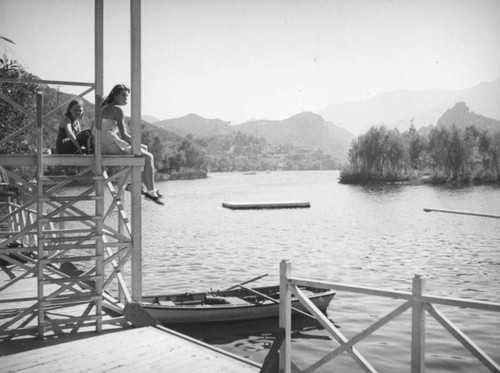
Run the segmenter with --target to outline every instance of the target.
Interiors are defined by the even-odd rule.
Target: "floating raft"
[[[275,201],[273,202],[223,202],[222,205],[225,208],[236,210],[263,209],[275,209],[298,208],[310,208],[310,202],[304,201]]]

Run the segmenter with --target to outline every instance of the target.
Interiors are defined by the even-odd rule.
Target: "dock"
[[[6,372],[109,372],[158,372],[163,371],[184,373],[197,371],[210,372],[260,372],[261,365],[207,344],[159,325],[135,328],[122,316],[115,317],[107,314],[103,316],[103,330],[99,333],[94,331],[92,327],[82,327],[78,333],[64,332],[49,334],[43,339],[38,339],[34,334],[0,339],[0,372]],[[36,289],[36,277],[20,279],[16,284],[0,292],[0,314],[5,322],[27,305],[22,302],[13,304],[5,301],[14,297],[28,299]],[[8,281],[8,277],[17,273],[10,273],[5,267],[0,272],[0,286]],[[84,305],[75,305],[74,313],[79,314]],[[30,324],[36,324],[34,319]],[[59,312],[54,308],[53,313]]]
[[[304,201],[269,201],[267,202],[223,202],[222,205],[225,208],[236,210],[241,210],[264,209],[280,209],[303,208],[311,208],[310,202]]]
[[[251,373],[259,372],[259,364],[244,359],[212,347],[163,327],[151,326],[142,328],[136,328],[98,335],[92,337],[40,348],[11,355],[0,357],[0,364],[2,372],[107,372],[159,372],[163,371],[185,373],[200,371],[206,372]]]

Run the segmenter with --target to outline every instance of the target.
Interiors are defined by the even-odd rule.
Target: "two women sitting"
[[[124,120],[125,116],[122,107],[127,104],[130,89],[124,85],[120,84],[114,87],[102,103],[102,116],[101,149],[103,155],[132,155],[131,137],[126,128]],[[83,101],[76,99],[70,102],[67,112],[60,125],[56,148],[57,153],[75,154],[76,153],[85,154],[86,150],[90,148],[93,140],[89,130],[81,131],[79,121],[82,117],[83,113]],[[161,195],[154,185],[154,157],[145,144],[141,144],[141,156],[145,158],[145,165],[142,174],[142,181],[146,189],[143,193],[145,198],[161,205],[165,204],[161,201]]]

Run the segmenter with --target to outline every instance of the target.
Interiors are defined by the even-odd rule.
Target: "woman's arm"
[[[125,125],[124,120],[124,116],[123,111],[120,107],[115,107],[115,114],[116,122],[121,138],[131,144],[131,137],[128,132]]]

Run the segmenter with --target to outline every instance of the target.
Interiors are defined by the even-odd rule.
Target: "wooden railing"
[[[35,117],[26,109],[4,94],[0,93],[0,100],[9,104],[16,110],[26,115],[29,119],[27,125],[7,135],[0,140],[0,146],[1,146],[11,140],[18,135],[26,131],[33,129],[37,121]],[[79,94],[75,97],[83,97],[89,93],[95,90],[95,84],[92,83],[76,82],[41,80],[36,80],[32,79],[28,80],[23,80],[19,78],[8,78],[0,77],[0,83],[23,84],[53,84],[73,86],[88,86],[89,88]],[[61,103],[42,116],[42,120],[56,112],[67,105],[74,97],[71,97],[71,98]]]
[[[487,368],[492,372],[500,372],[500,366],[461,331],[441,312],[434,305],[438,304],[455,307],[469,308],[487,311],[500,312],[500,303],[472,301],[463,299],[428,296],[423,294],[425,279],[417,275],[413,279],[413,285],[412,292],[389,291],[372,288],[347,285],[323,281],[295,278],[291,276],[291,263],[283,260],[280,264],[280,328],[285,330],[285,338],[280,349],[279,371],[284,373],[297,372],[308,373],[313,372],[342,353],[347,352],[365,372],[376,372],[376,370],[361,354],[354,345],[359,342],[399,315],[410,309],[412,318],[411,331],[411,373],[423,373],[425,369],[425,323],[426,311]],[[361,332],[350,339],[346,338],[332,322],[318,309],[314,305],[300,289],[299,286],[309,286],[383,297],[405,300],[405,302]],[[336,348],[305,369],[301,370],[292,362],[291,339],[291,297],[293,293],[325,329],[340,345]]]

